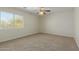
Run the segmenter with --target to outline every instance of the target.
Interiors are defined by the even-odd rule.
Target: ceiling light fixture
[[[43,7],[41,7],[39,11],[39,15],[42,16],[40,15],[45,15],[46,13],[45,12],[45,8]]]
[[[39,15],[45,15],[45,12],[41,11],[40,10]]]
[[[40,7],[40,8],[39,12],[38,12],[40,16],[43,15],[41,16],[46,15],[50,12],[52,11],[49,9],[43,8],[45,7]]]

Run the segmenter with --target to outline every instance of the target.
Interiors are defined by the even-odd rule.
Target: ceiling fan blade
[[[45,12],[51,12],[51,10],[45,10]]]

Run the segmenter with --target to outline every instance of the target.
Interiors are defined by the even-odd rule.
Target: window
[[[23,16],[11,13],[5,12],[0,12],[0,28],[22,28],[24,26],[23,17]]]

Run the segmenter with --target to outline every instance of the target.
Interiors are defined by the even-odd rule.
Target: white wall
[[[0,29],[0,42],[9,40],[14,39],[19,37],[26,36],[32,34],[38,33],[38,21],[39,23],[38,18],[36,15],[33,15],[27,12],[21,11],[23,10],[19,10],[12,8],[0,8],[0,11],[12,12],[13,13],[19,14],[24,16],[24,20],[25,24],[24,22],[24,28],[20,29]]]
[[[42,17],[40,18],[43,18],[39,21],[41,21],[40,27],[41,25],[41,29],[40,32],[52,34],[60,35],[64,36],[73,37],[73,33],[74,35],[73,30],[73,11],[72,10],[70,11],[56,12],[52,14]]]
[[[75,26],[74,25],[75,31],[75,38],[78,48],[79,46],[79,8],[74,8],[74,16],[75,16],[74,20],[74,24]]]

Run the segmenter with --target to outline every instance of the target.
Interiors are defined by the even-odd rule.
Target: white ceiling
[[[47,14],[57,12],[67,11],[70,11],[74,8],[70,7],[46,7],[44,8],[52,11]],[[36,14],[39,12],[40,7],[29,7],[23,8],[25,7],[20,7],[21,10],[22,8],[22,10],[30,12]]]

